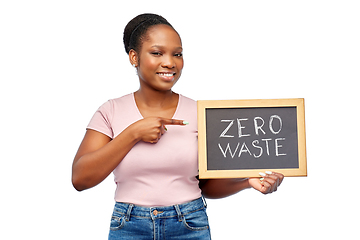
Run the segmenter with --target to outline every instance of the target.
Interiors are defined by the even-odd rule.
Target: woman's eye
[[[182,53],[178,53],[174,55],[177,57],[182,57],[184,55]]]
[[[156,56],[160,56],[162,54],[159,52],[152,52],[151,54]]]

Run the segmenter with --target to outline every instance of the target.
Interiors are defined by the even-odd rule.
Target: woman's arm
[[[116,167],[136,143],[137,139],[131,131],[127,129],[120,134],[114,139],[112,140],[107,136],[99,132],[92,130],[87,130],[83,140],[74,159],[72,170],[72,182],[75,189],[81,191],[95,186],[104,180]]]
[[[250,186],[248,182],[248,179],[209,179],[207,180],[200,180],[200,187],[202,191],[203,196],[207,198],[213,198],[211,199],[222,198],[227,197],[245,189],[250,188]]]
[[[122,160],[137,142],[142,141],[152,143],[157,143],[165,131],[164,125],[184,125],[182,120],[169,119],[153,117],[149,117],[138,121],[132,124],[112,140],[107,136],[99,132],[92,130],[87,130],[87,131],[77,153],[74,159],[72,170],[72,182],[74,187],[79,191],[81,191],[95,186],[101,182],[119,165]]]
[[[267,173],[261,178],[224,179],[215,179],[201,180],[199,185],[202,191],[202,194],[207,198],[223,198],[238,193],[238,192],[248,188],[253,188],[259,191],[264,194],[272,193],[277,190],[277,188],[281,183],[283,181],[284,175],[278,173],[272,172]]]

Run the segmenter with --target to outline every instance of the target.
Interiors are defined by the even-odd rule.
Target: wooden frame
[[[259,172],[264,172],[270,170],[270,171],[279,172],[287,176],[307,176],[306,150],[305,127],[304,99],[300,98],[298,99],[269,99],[247,100],[200,100],[197,102],[198,108],[198,133],[199,155],[199,177],[203,179],[216,178],[236,178],[259,177]],[[298,155],[299,167],[297,168],[266,169],[226,170],[208,170],[207,156],[206,123],[206,109],[223,108],[257,108],[259,107],[296,107],[297,125]]]

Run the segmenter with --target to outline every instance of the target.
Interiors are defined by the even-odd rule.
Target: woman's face
[[[141,87],[149,87],[158,91],[167,91],[171,89],[180,77],[183,66],[182,45],[180,37],[170,26],[164,25],[157,25],[152,27],[148,30],[146,38],[144,38],[140,52],[137,59],[138,68],[137,69]]]

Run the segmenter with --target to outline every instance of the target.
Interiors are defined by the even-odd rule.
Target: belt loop
[[[201,197],[204,204],[205,208],[207,208],[207,204],[205,198],[203,196]]]
[[[130,215],[132,210],[134,206],[133,204],[129,204],[127,212],[125,218],[126,221],[129,221],[130,219]]]
[[[176,211],[178,216],[179,221],[181,222],[183,217],[183,216],[179,207],[179,205],[174,205]]]

